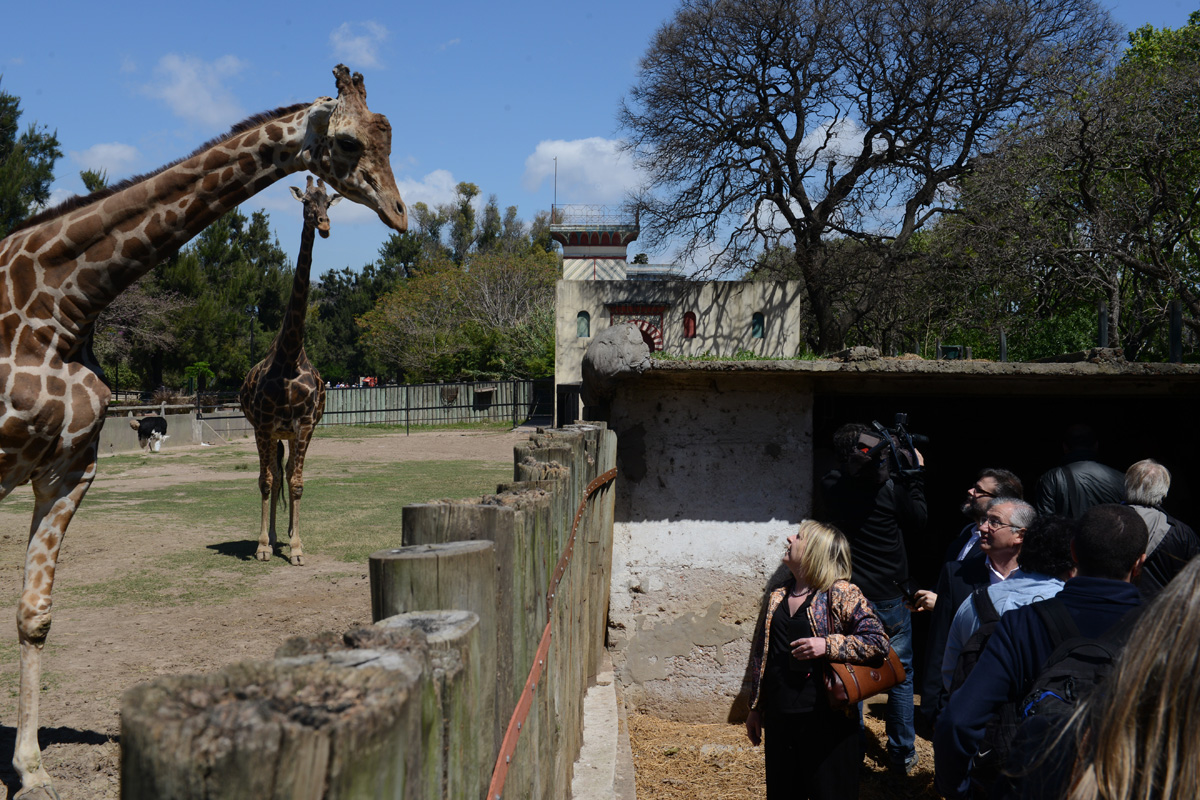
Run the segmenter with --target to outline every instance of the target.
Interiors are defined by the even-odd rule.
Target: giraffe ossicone
[[[309,175],[305,192],[290,186],[291,194],[303,203],[303,224],[292,289],[281,329],[269,347],[264,358],[249,371],[239,393],[239,401],[244,414],[253,427],[260,463],[259,482],[262,504],[260,535],[255,558],[269,562],[278,545],[276,534],[276,508],[286,480],[289,511],[289,554],[292,565],[302,566],[304,562],[299,522],[299,506],[303,491],[303,466],[312,435],[323,414],[326,392],[320,374],[307,358],[303,345],[310,279],[314,233],[328,238],[330,225],[327,211],[341,200],[339,195],[327,195],[323,181],[314,182]],[[285,440],[288,444],[288,457],[285,470],[282,459]]]
[[[95,476],[99,435],[111,395],[88,344],[98,314],[124,289],[226,212],[287,175],[304,170],[316,174],[345,197],[372,208],[386,225],[401,232],[407,229],[407,211],[390,168],[391,127],[386,117],[368,110],[362,76],[339,64],[333,71],[338,94],[255,116],[184,158],[157,171],[65,203],[25,221],[0,242],[0,498],[26,482],[32,483],[35,503],[18,612],[20,684],[14,765],[23,785],[19,796],[55,796],[37,742],[41,655],[51,623],[51,590],[63,535]]]

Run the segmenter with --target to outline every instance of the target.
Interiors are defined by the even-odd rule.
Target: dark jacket
[[[986,555],[981,552],[962,561],[950,561],[944,564],[936,588],[937,602],[931,614],[929,636],[927,643],[924,668],[919,681],[919,690],[921,697],[921,714],[931,725],[945,703],[946,693],[941,672],[943,657],[951,625],[959,607],[975,589],[990,585],[990,574],[986,561]]]
[[[851,478],[834,469],[821,480],[822,518],[832,523],[846,535],[851,545],[852,581],[868,599],[877,602],[893,600],[902,596],[895,583],[910,577],[904,538],[925,528],[927,511],[922,473],[914,473],[903,475],[880,484],[871,478]]]
[[[1124,496],[1124,474],[1091,459],[1089,451],[1069,454],[1062,465],[1046,472],[1038,481],[1035,492],[1034,506],[1040,515],[1056,514],[1076,519],[1093,506],[1108,503],[1122,503]]]
[[[835,582],[828,592],[817,593],[808,609],[807,614],[814,636],[826,638],[826,660],[858,664],[869,663],[888,654],[889,640],[882,624],[857,587],[848,581],[840,580]],[[751,649],[749,706],[753,710],[761,707],[762,698],[759,691],[769,652],[767,631],[775,611],[795,584],[793,578],[768,595],[765,612],[756,628]],[[835,630],[831,631],[829,623],[831,618]]]
[[[967,524],[947,547],[944,557],[944,562],[959,561],[958,554],[978,529],[978,524],[973,522]],[[962,560],[978,554],[982,552],[979,541],[978,536]]]
[[[970,762],[990,720],[1005,703],[1023,700],[1053,649],[1053,638],[1037,615],[1036,603],[1009,611],[1002,618],[975,667],[958,691],[953,694],[937,722],[934,738],[936,788],[946,797],[962,797]],[[1059,595],[1083,636],[1094,638],[1101,636],[1129,612],[1140,606],[1142,599],[1136,587],[1121,581],[1080,576],[1069,580]]]
[[[1147,598],[1153,597],[1194,557],[1200,553],[1200,541],[1191,527],[1167,514],[1162,509],[1129,504],[1147,523],[1151,539],[1148,555],[1137,584]]]

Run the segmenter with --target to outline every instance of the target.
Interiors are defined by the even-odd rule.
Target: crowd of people
[[[933,742],[935,788],[947,798],[1069,798],[1073,800],[1191,797],[1200,785],[1200,684],[1193,679],[1200,657],[1200,543],[1194,530],[1162,509],[1172,478],[1165,466],[1147,458],[1122,473],[1099,462],[1096,436],[1084,425],[1066,431],[1063,463],[1041,475],[1029,500],[1020,478],[1005,468],[984,468],[968,489],[961,509],[968,522],[948,547],[934,588],[920,588],[911,581],[906,541],[926,526],[924,457],[911,443],[878,426],[850,424],[833,436],[837,466],[821,480],[816,520],[806,520],[787,540],[782,562],[791,577],[769,593],[752,645],[747,733],[753,744],[765,744],[767,798],[856,798],[863,751],[862,704],[841,707],[825,689],[830,662],[878,666],[892,648],[905,670],[905,679],[887,689],[885,724],[888,767],[897,777],[912,774],[919,760],[915,745],[918,729]],[[913,658],[912,615],[927,614],[928,634],[920,659]]]

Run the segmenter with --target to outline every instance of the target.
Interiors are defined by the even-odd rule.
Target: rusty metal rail
[[[599,476],[588,484],[575,516],[566,549],[560,558],[549,586],[546,599],[548,620],[539,644],[531,670],[503,738],[487,794],[488,800],[500,800],[508,773],[524,723],[532,706],[533,696],[545,667],[551,641],[552,611],[557,591],[572,556],[578,528],[589,500],[601,488],[615,479],[618,470],[613,468]]]

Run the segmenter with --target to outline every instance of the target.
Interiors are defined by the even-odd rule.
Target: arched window
[[[577,338],[586,338],[590,337],[590,316],[588,312],[584,311],[579,311],[577,317]]]
[[[694,313],[689,311],[684,314],[683,321],[683,332],[684,338],[689,339],[696,337],[696,317]]]
[[[752,317],[752,327],[751,336],[755,339],[760,339],[764,338],[765,325],[764,320],[764,315],[760,312],[755,312]]]

